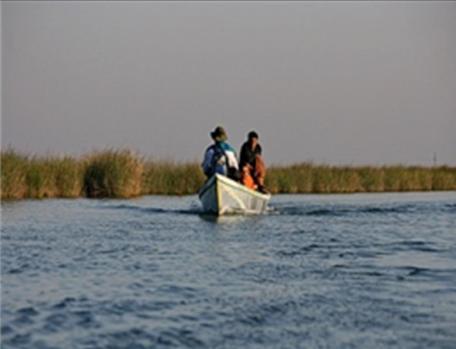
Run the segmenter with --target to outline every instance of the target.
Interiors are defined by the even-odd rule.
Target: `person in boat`
[[[257,132],[252,131],[248,133],[247,140],[241,147],[240,156],[240,166],[242,175],[241,179],[241,183],[252,189],[256,189],[261,192],[267,192],[264,186],[264,181],[266,173],[266,168],[262,156],[262,148],[258,141],[259,137]]]
[[[223,127],[219,126],[209,134],[213,140],[215,142],[206,149],[202,166],[204,172],[208,179],[217,173],[224,175],[235,180],[240,180],[239,168],[236,153],[233,147],[227,143],[228,136]]]

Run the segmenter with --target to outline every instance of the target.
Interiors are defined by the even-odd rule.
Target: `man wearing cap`
[[[226,132],[223,127],[219,126],[209,134],[215,143],[206,149],[204,159],[202,165],[205,175],[209,178],[218,173],[227,176],[238,181],[239,175],[239,168],[234,148],[226,142],[228,138]]]
[[[256,184],[258,191],[262,192],[266,192],[264,185],[264,181],[266,170],[264,162],[262,156],[262,150],[261,146],[258,142],[259,135],[254,130],[248,133],[247,141],[242,145],[240,155],[240,164],[241,172],[246,174],[245,176],[248,180],[248,173],[253,178]],[[240,181],[244,182],[243,180]]]

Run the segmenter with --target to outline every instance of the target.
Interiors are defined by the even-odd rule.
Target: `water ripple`
[[[63,200],[27,201],[19,205],[2,204],[1,268],[2,284],[2,348],[299,348],[371,348],[451,348],[456,347],[456,243],[454,231],[456,193],[424,193],[418,194],[274,196],[269,213],[256,217],[229,217],[218,219],[202,215],[196,198],[147,197],[133,200]]]

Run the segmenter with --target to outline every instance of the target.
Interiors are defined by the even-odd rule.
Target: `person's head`
[[[248,134],[248,142],[254,147],[258,144],[258,140],[259,136],[258,136],[257,132],[253,131],[250,131]]]
[[[226,141],[228,138],[226,132],[223,127],[219,126],[218,126],[210,133],[211,137],[215,142],[219,142]]]

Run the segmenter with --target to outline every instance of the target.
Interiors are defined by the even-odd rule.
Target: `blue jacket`
[[[202,164],[203,170],[207,177],[211,177],[216,173],[227,175],[228,171],[228,168],[233,168],[238,169],[238,163],[236,157],[236,152],[232,146],[225,142],[217,142],[207,148],[205,154],[204,159]]]

